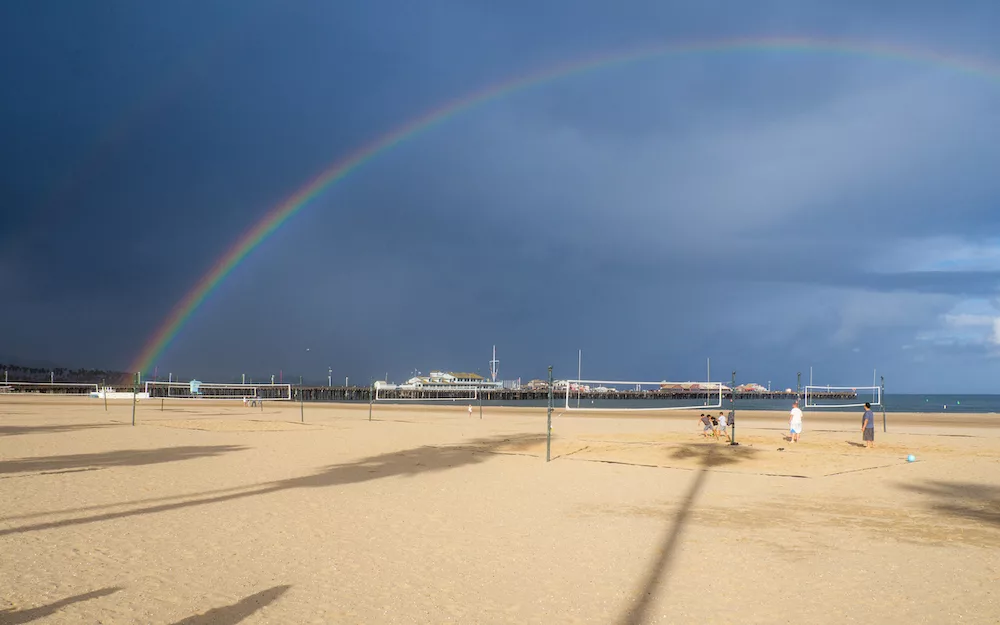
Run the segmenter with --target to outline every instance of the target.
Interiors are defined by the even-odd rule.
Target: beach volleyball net
[[[276,383],[248,384],[229,384],[221,383],[147,381],[145,385],[145,390],[151,399],[188,400],[220,400],[243,401],[247,400],[262,401],[287,401],[292,399],[291,384]]]
[[[553,390],[565,397],[564,409],[567,413],[578,412],[593,412],[626,411],[649,412],[721,408],[723,404],[723,396],[729,389],[720,382],[648,382],[592,380],[566,380],[558,383]]]
[[[863,407],[866,402],[873,407],[882,405],[882,390],[880,386],[860,386],[856,387],[820,385],[808,385],[804,387],[803,402],[803,407],[809,409],[840,408],[854,408]]]
[[[0,381],[0,394],[34,394],[55,395],[88,396],[92,393],[98,391],[98,385],[89,383],[36,382]]]

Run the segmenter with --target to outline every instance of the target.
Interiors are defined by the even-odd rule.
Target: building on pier
[[[502,388],[502,382],[490,381],[475,373],[432,371],[426,376],[416,375],[397,387],[400,390],[431,391],[457,391],[494,390]],[[388,388],[388,386],[382,386],[379,388]]]

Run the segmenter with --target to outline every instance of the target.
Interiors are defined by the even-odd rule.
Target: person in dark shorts
[[[714,427],[710,416],[702,413],[700,417],[699,421],[703,428],[701,436],[714,436],[716,435]]]
[[[865,410],[862,422],[863,441],[864,441],[867,448],[874,448],[874,415],[869,402],[864,403]]]

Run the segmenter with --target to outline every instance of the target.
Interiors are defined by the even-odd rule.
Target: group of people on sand
[[[709,436],[718,439],[723,436],[732,443],[732,439],[727,429],[728,427],[727,417],[723,412],[719,412],[718,417],[714,417],[707,413],[701,413],[699,422],[702,426],[702,436],[706,437]]]
[[[708,413],[702,413],[699,418],[699,423],[702,428],[701,436],[719,439],[723,436],[732,443],[732,438],[728,431],[729,422],[724,412],[719,412],[717,418]],[[874,415],[870,403],[866,401],[861,427],[863,440],[867,448],[874,448],[874,430],[875,426]],[[803,414],[798,401],[795,401],[789,415],[789,429],[788,440],[793,443],[798,442],[802,431],[802,422]]]
[[[864,406],[865,410],[863,414],[861,427],[863,440],[867,448],[874,448],[874,415],[869,402],[865,402]],[[798,442],[802,429],[802,412],[797,401],[793,403],[789,418],[789,438],[790,442]]]

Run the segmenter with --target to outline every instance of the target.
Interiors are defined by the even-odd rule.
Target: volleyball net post
[[[735,419],[736,414],[735,407],[736,383],[736,371],[733,371],[730,392],[730,402],[729,425],[731,429],[730,436],[731,438],[730,445],[737,445],[736,441],[735,430],[736,430]]]
[[[133,386],[132,417],[132,426],[135,426],[136,414],[136,410],[137,396],[139,381],[139,373],[137,373],[134,378]]]
[[[886,418],[885,395],[885,389],[884,376],[880,376],[880,395],[882,411],[883,421],[883,432],[885,433],[887,430]]]
[[[479,401],[479,414],[481,420],[483,417],[483,394],[482,389],[477,390],[477,394]]]
[[[372,420],[372,416],[374,400],[375,388],[375,384],[374,380],[370,377],[369,394],[369,422],[373,421]]]
[[[547,413],[547,429],[546,452],[546,462],[551,461],[551,440],[552,422],[553,400],[553,368],[550,364],[548,367],[548,390]]]

